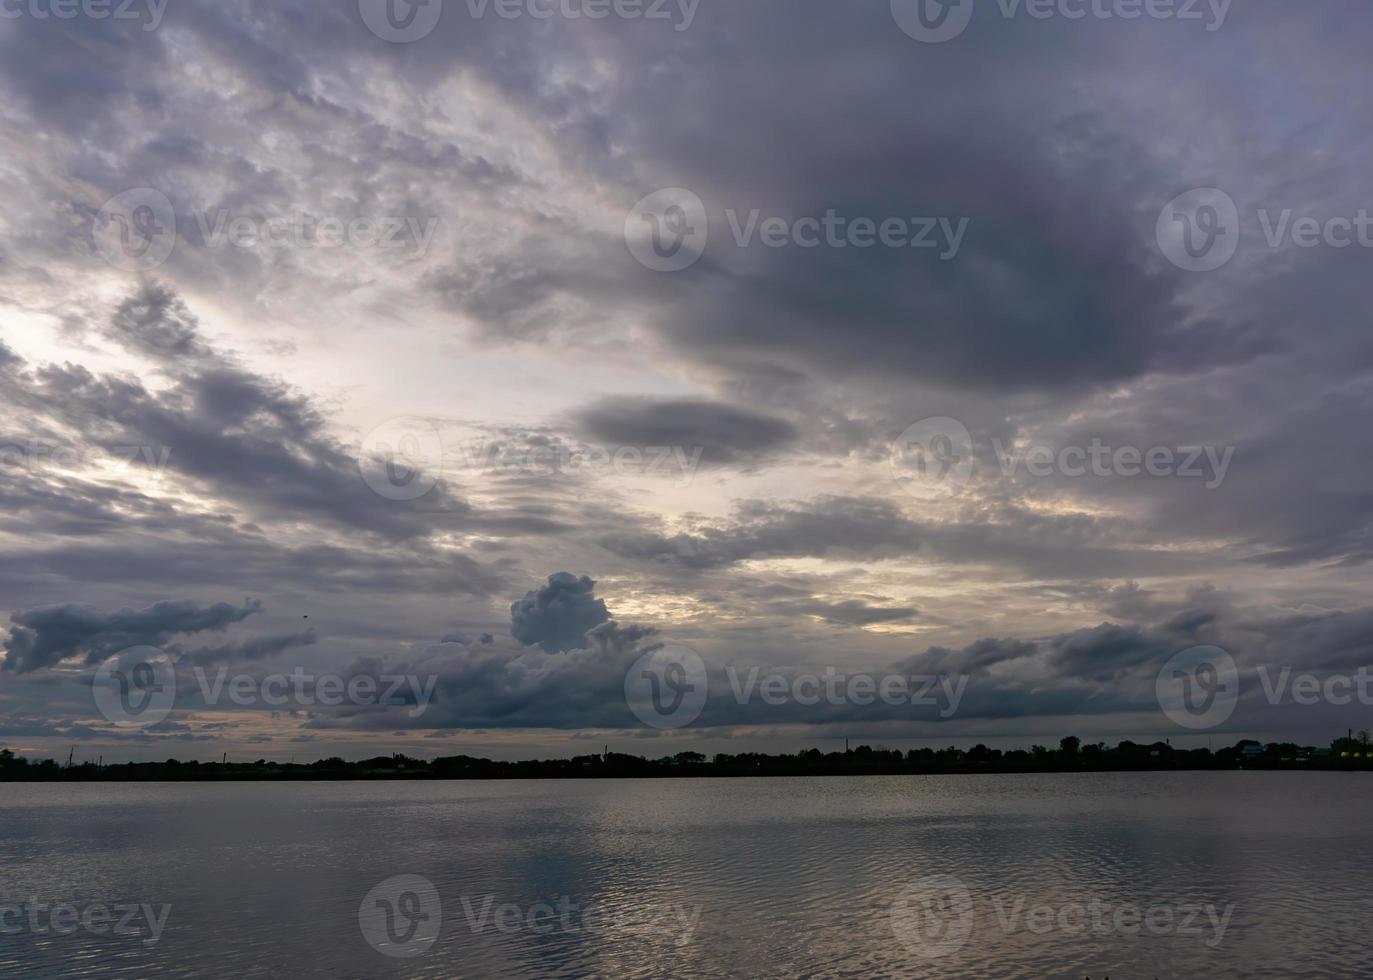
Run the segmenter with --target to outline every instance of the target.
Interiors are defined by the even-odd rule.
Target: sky
[[[836,749],[845,738],[893,747],[1171,739],[1181,746],[1275,738],[1319,745],[1368,723],[1373,700],[1347,696],[1373,661],[1373,332],[1369,328],[1373,139],[1368,52],[1373,10],[1354,2],[824,0],[195,2],[6,0],[0,15],[0,744],[34,757],[309,759],[390,754],[525,757]],[[127,649],[162,650],[174,699],[155,722],[112,718],[106,696],[133,674]],[[929,678],[931,697],[804,696],[811,678]],[[1162,688],[1220,677],[1224,712],[1179,720]],[[687,704],[670,723],[634,708],[640,681]],[[366,678],[396,695],[322,697],[323,678]]]

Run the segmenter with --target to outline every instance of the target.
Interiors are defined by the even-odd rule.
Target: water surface
[[[51,978],[234,977],[911,976],[939,978],[1321,978],[1373,976],[1369,861],[1373,782],[1358,773],[1227,773],[552,781],[0,785],[0,906],[24,906],[0,921],[0,976]],[[91,924],[59,936],[30,905],[97,909]],[[136,909],[120,936],[101,930],[98,910]],[[164,916],[155,943],[150,921]]]

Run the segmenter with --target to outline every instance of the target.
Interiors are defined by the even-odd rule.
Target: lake
[[[1373,976],[1369,862],[1373,782],[1358,773],[1199,773],[463,782],[0,784],[0,977],[686,977],[905,976],[961,978],[1323,978]]]

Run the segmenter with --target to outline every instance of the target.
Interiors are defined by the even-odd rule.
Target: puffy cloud
[[[511,635],[525,646],[540,646],[547,654],[560,653],[585,647],[589,630],[611,619],[605,603],[594,595],[595,582],[587,576],[578,577],[568,572],[558,572],[550,575],[546,586],[529,592],[521,599],[511,605]]]

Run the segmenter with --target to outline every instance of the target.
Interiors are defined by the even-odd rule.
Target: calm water
[[[0,907],[23,905],[0,920],[0,977],[432,977],[895,976],[991,978],[1343,978],[1373,976],[1370,863],[1373,780],[1345,774],[1184,774],[718,780],[53,786],[0,784]]]

